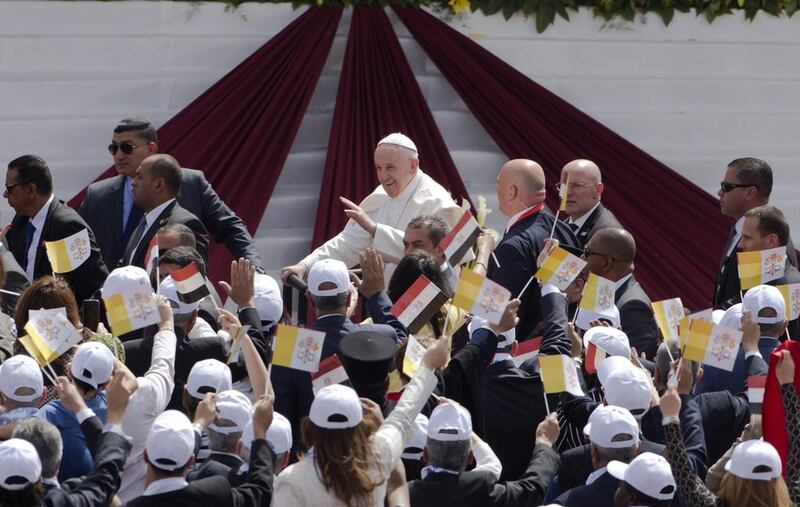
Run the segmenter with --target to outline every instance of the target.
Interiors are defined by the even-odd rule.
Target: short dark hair
[[[10,490],[0,487],[0,505],[7,507],[25,507],[41,505],[46,495],[46,491],[43,483],[40,478],[36,483],[31,484],[21,490],[15,491]]]
[[[177,160],[169,154],[158,154],[152,156],[154,159],[150,167],[150,171],[154,177],[163,179],[167,188],[173,196],[177,196],[180,192],[181,184],[181,169]]]
[[[48,165],[42,157],[36,155],[28,154],[19,157],[8,163],[8,170],[17,170],[17,183],[22,184],[32,184],[36,185],[37,193],[42,196],[49,196],[52,192],[53,187],[51,174]]]
[[[790,227],[783,214],[776,206],[764,205],[752,209],[746,212],[744,216],[758,219],[758,231],[763,237],[774,233],[777,237],[781,246],[784,246],[788,244],[790,233]]]
[[[158,141],[156,129],[154,127],[149,121],[139,118],[123,118],[117,125],[112,132],[117,133],[132,132],[139,137],[148,143],[152,142],[157,143]]]
[[[755,186],[759,189],[758,196],[766,203],[769,199],[773,184],[773,176],[771,168],[768,163],[760,159],[749,157],[734,159],[727,165],[736,171],[736,177],[743,183]]]
[[[350,293],[348,292],[341,293],[329,296],[318,296],[309,293],[317,309],[323,311],[334,311],[347,305],[347,298]]]
[[[202,257],[196,249],[186,246],[177,246],[179,247],[171,248],[160,255],[158,261],[159,265],[164,264],[173,264],[184,267],[194,262],[197,264],[198,269],[204,278],[206,275],[206,266]]]
[[[628,493],[633,495],[635,498],[631,505],[638,505],[650,507],[667,507],[672,505],[672,499],[668,500],[660,500],[649,496],[636,489],[624,481],[620,481],[619,488]]]
[[[158,234],[174,232],[178,235],[180,246],[190,247],[196,249],[197,244],[195,234],[189,227],[182,223],[178,223],[167,223],[158,230]]]
[[[406,228],[407,229],[421,229],[427,231],[427,232],[434,247],[438,246],[441,240],[447,235],[450,230],[450,228],[446,221],[441,217],[437,215],[420,215],[411,219]]]

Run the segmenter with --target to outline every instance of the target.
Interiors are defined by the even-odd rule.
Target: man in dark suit
[[[595,274],[616,283],[615,303],[619,311],[622,329],[628,336],[631,346],[636,348],[639,353],[644,352],[650,361],[655,355],[660,333],[655,320],[650,299],[634,277],[636,247],[635,240],[629,232],[620,228],[609,227],[597,231],[588,242],[584,251],[584,257],[588,264],[588,269]]]
[[[498,176],[497,193],[500,211],[510,219],[504,235],[494,251],[498,263],[490,262],[487,277],[510,290],[512,297],[517,297],[536,270],[537,258],[553,228],[554,220],[557,221],[555,235],[562,245],[576,247],[578,242],[569,227],[544,209],[544,200],[546,195],[544,171],[539,164],[531,160],[517,159],[508,162],[502,167]],[[535,336],[535,330],[542,321],[540,305],[541,294],[537,284],[531,283],[520,298],[522,302],[519,312],[519,323],[516,328],[516,337],[520,342]]]
[[[717,272],[717,278],[713,300],[713,308],[723,310],[741,301],[741,291],[736,253],[741,239],[745,212],[768,203],[773,184],[773,177],[771,168],[765,161],[750,157],[732,160],[728,165],[718,194],[722,214],[737,221],[732,228],[725,246]],[[790,237],[786,240],[788,261],[791,265],[797,267],[796,251]]]
[[[496,453],[503,466],[500,480],[516,480],[526,471],[533,449],[535,432],[538,425],[547,415],[543,401],[544,389],[540,375],[517,368],[512,360],[518,342],[502,335],[493,362],[485,371],[482,386],[482,397],[485,426],[484,438]],[[570,344],[566,334],[567,306],[566,296],[552,286],[544,286],[541,300],[545,326],[543,338],[539,353],[544,355],[570,354]],[[549,407],[557,407],[558,395],[549,395]]]
[[[140,119],[125,118],[115,127],[109,150],[113,158],[118,175],[92,184],[88,187],[86,196],[78,211],[95,231],[106,265],[115,267],[123,254],[128,241],[144,212],[133,201],[131,184],[137,168],[147,156],[158,153],[158,141],[156,131],[151,123]],[[201,171],[183,168],[181,172],[181,188],[178,200],[181,206],[200,219],[205,227],[217,242],[224,243],[235,258],[246,257],[259,267],[262,263],[252,238],[245,225],[218,196]]]
[[[45,249],[44,242],[61,240],[84,229],[88,230],[91,254],[77,269],[61,274],[70,285],[79,303],[93,295],[102,285],[108,273],[92,231],[83,219],[75,211],[54,197],[51,173],[45,161],[36,155],[24,155],[10,162],[8,166],[5,195],[10,205],[17,212],[5,237],[10,251],[31,280],[46,275],[51,275],[53,271]]]
[[[744,220],[742,224],[741,235],[738,245],[738,250],[744,252],[756,251],[775,248],[783,246],[793,250],[793,246],[789,244],[790,238],[790,228],[782,212],[776,207],[769,205],[764,205],[749,210],[743,216]],[[768,285],[777,286],[787,284],[800,283],[800,273],[795,266],[786,262],[783,277],[767,282]],[[788,330],[790,336],[800,336],[800,317],[789,321]]]
[[[198,218],[180,206],[177,201],[181,186],[181,168],[172,156],[164,154],[157,154],[146,158],[137,170],[132,183],[133,197],[135,203],[142,208],[144,214],[128,240],[121,261],[123,265],[134,265],[142,268],[150,241],[161,227],[170,223],[181,223],[190,228],[195,234],[198,252],[207,260],[208,246],[206,229]]]
[[[612,212],[602,205],[601,198],[604,189],[600,169],[592,160],[578,159],[570,162],[563,167],[561,173],[561,185],[565,185],[569,179],[565,211],[569,218],[566,222],[578,239],[583,247],[597,230],[607,227],[622,227]]]
[[[549,416],[537,427],[535,446],[527,468],[519,481],[497,482],[496,476],[488,471],[465,471],[470,454],[471,421],[469,413],[462,407],[446,402],[434,410],[429,421],[428,434],[424,457],[429,466],[422,470],[422,479],[408,482],[411,505],[418,507],[513,506],[540,505],[550,479],[557,469],[559,460],[557,453],[552,448],[558,436],[558,425],[554,415]]]

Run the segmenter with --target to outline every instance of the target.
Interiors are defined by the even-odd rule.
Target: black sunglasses
[[[126,155],[130,155],[133,151],[133,150],[142,145],[135,145],[129,142],[124,142],[120,144],[112,143],[108,145],[108,150],[111,155],[116,155],[117,151],[120,150]]]
[[[759,188],[758,185],[750,184],[732,183],[725,181],[721,181],[720,186],[723,193],[727,193],[734,189],[738,188],[742,188],[753,187]]]
[[[583,251],[584,257],[589,257],[594,255],[599,256],[609,257],[612,261],[616,261],[616,259],[612,256],[611,255],[598,252],[595,252],[589,249],[588,246],[585,246]]]

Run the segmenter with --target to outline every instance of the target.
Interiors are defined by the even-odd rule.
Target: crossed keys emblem
[[[70,253],[73,259],[81,259],[87,256],[89,251],[89,242],[82,238],[76,238],[69,246]]]
[[[46,341],[51,342],[58,340],[59,327],[53,323],[52,319],[43,319],[38,322],[38,327]]]
[[[128,301],[128,306],[134,318],[139,319],[144,319],[148,317],[154,312],[151,304],[152,300],[152,296],[141,293],[135,293]]]
[[[727,332],[723,332],[714,337],[711,351],[712,357],[716,358],[720,362],[729,360],[733,355],[737,345],[736,341]]]
[[[577,275],[578,271],[578,264],[574,261],[568,261],[556,275],[556,281],[560,284],[571,282]]]
[[[790,313],[794,315],[800,313],[800,291],[797,290],[793,290],[790,296],[792,312]]]
[[[503,298],[502,292],[495,287],[491,287],[484,295],[480,303],[481,306],[486,314],[495,313],[501,310],[501,302]]]
[[[773,253],[767,257],[764,261],[763,270],[764,273],[771,276],[778,273],[782,270],[785,263],[785,255]]]
[[[600,308],[604,310],[610,309],[614,303],[614,293],[609,287],[604,285],[604,286],[600,288],[598,292],[597,303]]]
[[[313,362],[316,355],[316,352],[319,348],[319,346],[315,340],[311,337],[305,337],[297,353],[297,359],[301,361],[304,364],[308,363]]]

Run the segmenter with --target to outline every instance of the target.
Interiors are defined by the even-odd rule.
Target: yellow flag
[[[91,245],[87,228],[60,240],[49,242],[45,241],[45,249],[53,271],[56,273],[64,273],[72,271],[84,263],[91,256]]]
[[[417,369],[421,363],[426,349],[413,335],[409,335],[406,350],[403,361],[403,374],[409,377],[413,377]]]
[[[679,340],[678,327],[684,316],[683,304],[680,298],[673,298],[666,300],[658,301],[652,303],[655,318],[664,340]]]
[[[566,182],[560,187],[560,194],[561,199],[559,209],[561,211],[565,211],[566,207],[567,196],[569,187],[569,174],[567,174]]]
[[[586,261],[570,253],[561,247],[557,247],[551,251],[538,270],[535,275],[543,284],[551,284],[559,288],[559,290],[564,291],[580,273],[586,265]]]
[[[577,396],[583,395],[578,378],[575,364],[571,357],[564,355],[550,355],[546,356],[538,355],[540,373],[544,387],[545,393],[558,393],[566,391]]]
[[[738,267],[741,289],[744,290],[760,285],[779,278],[784,275],[786,256],[786,246],[776,248],[758,251],[744,252],[737,253]]]
[[[710,365],[728,371],[732,371],[742,337],[742,331],[731,329],[716,325],[711,322],[703,320],[692,320],[690,324],[686,342],[683,353],[684,358]]]
[[[48,363],[47,359],[45,357],[42,352],[38,349],[36,345],[30,336],[25,335],[16,339],[23,345],[23,346],[28,353],[41,367],[45,367]]]
[[[453,298],[452,304],[468,312],[486,319],[493,324],[499,324],[507,305],[511,298],[510,292],[499,284],[467,268],[462,268]]]
[[[273,364],[290,368],[311,372],[318,372],[325,335],[323,332],[280,324],[278,328],[273,343]]]
[[[786,307],[786,318],[789,320],[797,319],[800,315],[800,283],[796,283],[792,284],[786,284],[777,286],[783,295]]]
[[[579,306],[587,311],[604,314],[612,308],[615,302],[615,283],[609,280],[589,272],[589,276],[585,285]]]

